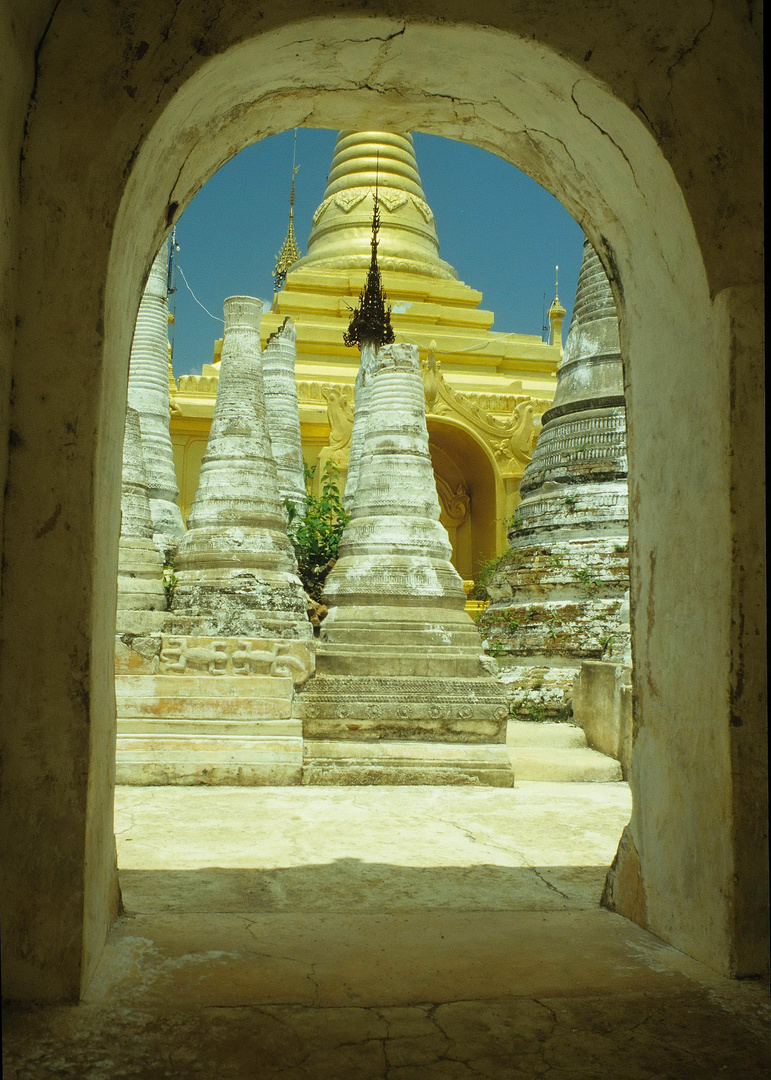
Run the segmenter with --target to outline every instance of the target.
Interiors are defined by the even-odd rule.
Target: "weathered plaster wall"
[[[29,100],[35,85],[35,47],[50,15],[51,2],[45,0],[29,3],[23,19],[14,16],[13,6],[4,1],[0,5],[0,492],[4,491],[6,482],[9,408],[13,346],[15,331],[16,297],[20,219],[20,186],[22,146]],[[2,553],[2,533],[3,509],[0,497],[0,557]]]
[[[608,5],[588,0],[578,23],[567,0],[481,1],[471,14],[459,0],[401,3],[291,0],[262,12],[247,0],[87,5],[61,0],[38,52],[39,72],[25,145],[13,425],[18,434],[9,458],[0,679],[12,705],[5,728],[4,836],[10,836],[3,881],[6,992],[18,997],[75,997],[100,950],[115,900],[111,805],[115,722],[111,659],[120,484],[120,449],[130,339],[143,279],[168,226],[217,167],[252,139],[299,124],[427,130],[476,142],[524,168],[558,195],[585,228],[611,276],[621,309],[628,382],[632,580],[639,711],[632,775],[635,809],[611,892],[618,907],[679,947],[726,971],[756,971],[762,934],[763,737],[759,554],[763,523],[758,495],[761,356],[758,115],[759,29],[753,6],[693,1],[665,9],[657,0]],[[18,71],[32,68],[36,37],[21,1],[10,8],[29,35],[18,47]]]

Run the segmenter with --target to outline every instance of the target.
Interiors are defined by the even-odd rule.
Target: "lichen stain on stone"
[[[36,540],[41,538],[55,528],[62,511],[62,504],[58,503],[50,516],[33,535]]]

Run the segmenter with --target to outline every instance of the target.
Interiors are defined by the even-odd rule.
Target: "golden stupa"
[[[323,200],[315,212],[306,254],[287,265],[286,251],[295,252],[293,222],[276,268],[284,284],[260,323],[263,345],[289,315],[297,330],[297,381],[304,455],[319,477],[329,458],[346,470],[353,413],[353,387],[359,363],[359,350],[346,348],[342,340],[369,267],[374,194],[376,187],[381,216],[378,257],[397,341],[418,344],[423,365],[430,446],[444,523],[451,537],[455,566],[466,580],[472,579],[480,564],[506,549],[506,523],[519,500],[519,484],[534,447],[542,415],[553,398],[561,352],[563,310],[557,302],[550,310],[551,332],[549,344],[536,336],[492,332],[493,313],[480,309],[482,294],[458,280],[456,270],[440,258],[435,219],[422,188],[410,133],[344,131],[339,134]],[[172,387],[171,428],[183,516],[189,514],[212,415],[218,375],[220,342],[215,342],[213,363],[196,376],[183,376]]]

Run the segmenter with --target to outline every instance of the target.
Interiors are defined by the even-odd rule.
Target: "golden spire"
[[[338,135],[324,198],[315,213],[306,254],[291,269],[367,269],[370,264],[370,238],[376,178],[378,182],[378,203],[381,216],[378,256],[380,269],[457,280],[455,269],[439,257],[439,246],[433,214],[426,201],[418,171],[413,142],[410,133],[342,131]]]
[[[300,259],[301,254],[296,241],[294,230],[295,177],[300,167],[295,165],[296,156],[297,128],[294,132],[294,141],[292,177],[289,202],[290,206],[288,231],[280,252],[277,257],[276,265],[273,274],[276,291],[281,288],[291,267]]]
[[[564,308],[561,304],[558,297],[558,266],[555,266],[555,297],[549,309],[548,314],[551,326],[549,345],[559,344],[562,348],[562,327],[566,312]]]

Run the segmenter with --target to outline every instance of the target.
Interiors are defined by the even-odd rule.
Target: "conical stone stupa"
[[[296,572],[296,559],[286,532],[286,516],[280,500],[277,472],[268,435],[260,359],[259,325],[262,303],[251,297],[232,297],[225,301],[225,332],[215,412],[187,530],[176,560],[177,580],[173,611],[198,618],[201,631],[232,636],[311,637],[311,628],[306,615],[307,599]]]
[[[161,248],[153,262],[138,311],[130,357],[128,389],[128,405],[139,413],[148,491],[155,543],[166,557],[172,555],[185,532],[181,512],[177,504],[178,492],[169,427],[169,363],[167,277],[168,243]]]
[[[295,379],[296,331],[291,319],[287,318],[279,330],[268,339],[262,358],[262,368],[267,422],[273,457],[276,465],[280,499],[292,502],[299,513],[303,512],[306,496],[297,390]]]
[[[139,413],[128,407],[125,424],[123,458],[121,510],[121,528],[119,546],[118,579],[118,610],[165,610],[167,606],[166,595],[163,583],[163,564],[161,556],[153,541],[153,530],[142,449]]]
[[[350,510],[354,503],[370,410],[371,389],[377,350],[373,342],[365,342],[362,347],[360,365],[355,384],[354,399],[354,417],[352,426],[348,466],[343,501],[346,508]]]
[[[521,719],[567,719],[570,715],[573,680],[583,659],[611,659],[617,663],[629,663],[628,566],[628,509],[625,400],[617,311],[607,277],[591,244],[586,240],[571,323],[553,405],[543,416],[543,429],[521,484],[522,500],[515,511],[509,530],[510,550],[487,588],[492,602],[478,623],[510,687],[514,713]]]
[[[375,358],[367,426],[351,520],[341,539],[339,559],[326,581],[323,599],[330,612],[322,625],[317,657],[317,676],[299,698],[304,727],[304,783],[481,783],[508,787],[513,780],[505,745],[507,708],[504,694],[480,664],[480,638],[465,608],[464,584],[450,562],[451,545],[439,518],[439,506],[428,447],[423,386],[416,346],[396,345],[380,348]]]

